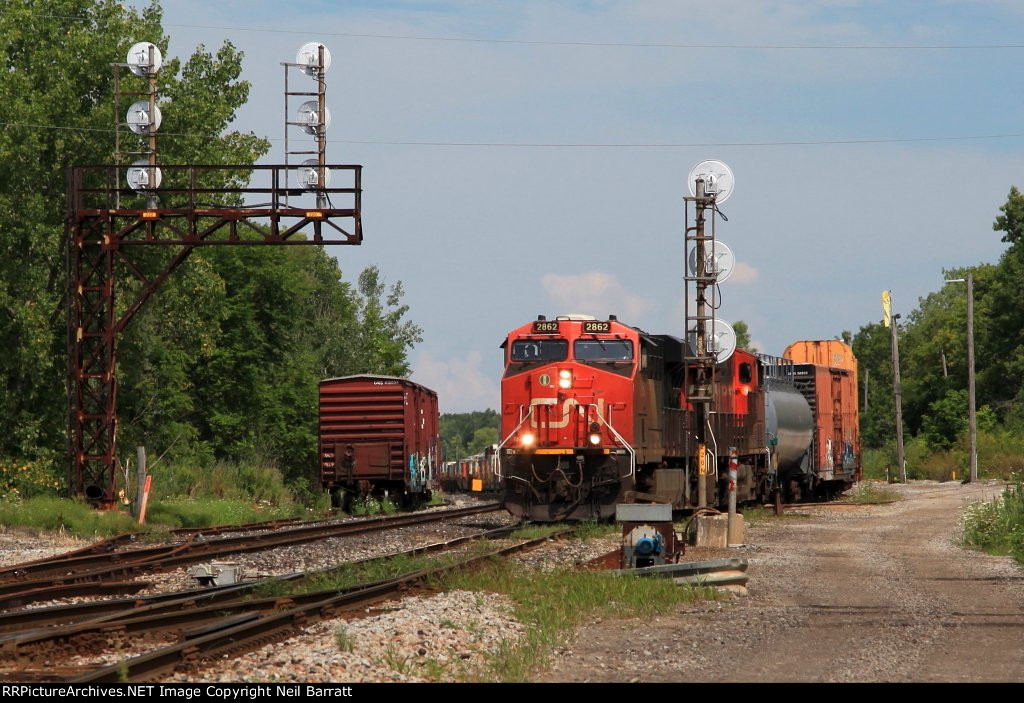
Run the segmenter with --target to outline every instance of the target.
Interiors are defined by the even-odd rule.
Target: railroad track
[[[0,636],[0,661],[30,661],[41,657],[65,659],[81,651],[101,651],[107,638],[143,633],[148,636],[168,631],[176,633],[229,617],[236,617],[251,613],[265,613],[324,599],[340,591],[336,589],[259,598],[259,593],[275,586],[299,582],[313,582],[338,571],[338,567],[306,573],[298,573],[227,587],[205,589],[201,592],[162,594],[142,599],[128,599],[87,604],[94,606],[86,617],[78,606],[56,606],[8,614],[8,625],[20,616],[19,629]],[[475,541],[506,537],[521,526],[512,525],[407,550],[346,563],[342,567],[351,569],[400,557],[408,558],[453,550]]]
[[[34,569],[42,569],[45,565],[66,563],[70,560],[95,555],[108,555],[121,546],[135,541],[139,538],[137,533],[124,533],[92,544],[82,548],[52,556],[0,568],[0,583],[19,580]],[[209,536],[228,533],[261,530],[274,530],[304,522],[301,518],[286,518],[277,520],[235,525],[223,525],[199,528],[200,527],[175,528],[168,531],[169,535],[191,536],[198,535]]]
[[[295,527],[213,540],[204,539],[202,533],[190,534],[183,543],[121,551],[108,551],[110,540],[72,554],[14,566],[5,570],[8,579],[0,584],[0,610],[7,610],[32,603],[82,595],[135,593],[148,586],[149,582],[129,580],[142,574],[231,555],[311,542],[336,537],[349,536],[467,517],[501,510],[498,502],[473,507]]]
[[[45,676],[45,671],[33,672],[30,665],[41,658],[61,662],[67,672],[67,657],[84,648],[94,652],[120,638],[145,633],[146,638],[176,636],[182,640],[112,666],[104,666],[63,680],[77,682],[130,681],[149,680],[186,660],[240,653],[296,634],[305,626],[396,595],[432,577],[458,569],[472,568],[492,558],[530,549],[554,538],[574,531],[570,529],[466,557],[450,564],[403,574],[394,578],[337,589],[332,589],[267,598],[245,597],[266,583],[306,579],[301,573],[202,595],[172,599],[152,599],[147,605],[102,614],[72,625],[19,632],[0,638],[0,659],[16,666],[19,675]],[[360,562],[365,563],[401,556],[450,551],[474,541],[506,537],[520,526],[507,526],[473,536],[454,539]]]

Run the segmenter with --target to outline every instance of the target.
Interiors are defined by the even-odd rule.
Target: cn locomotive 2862
[[[578,314],[549,320],[542,316],[510,332],[504,342],[505,368],[501,384],[501,439],[494,469],[504,483],[504,504],[512,514],[539,521],[611,518],[618,503],[644,501],[671,503],[675,509],[696,508],[699,466],[713,477],[705,482],[707,506],[724,503],[729,448],[736,447],[738,463],[737,500],[767,500],[777,489],[787,501],[835,492],[857,480],[860,474],[855,360],[849,347],[838,340],[795,342],[782,359],[738,350],[716,367],[710,411],[703,415],[685,397],[690,368],[684,355],[684,341],[670,335],[652,335],[620,322],[613,315],[603,321]],[[704,430],[706,452],[703,463],[697,455],[697,427]]]

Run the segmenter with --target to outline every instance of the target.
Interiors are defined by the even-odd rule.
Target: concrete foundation
[[[744,530],[743,516],[739,514],[735,515],[732,525],[730,527],[728,515],[700,515],[695,520],[695,537],[694,546],[707,547],[725,547],[743,544]]]
[[[694,546],[701,547],[728,547],[728,515],[700,515],[695,518],[695,537]]]

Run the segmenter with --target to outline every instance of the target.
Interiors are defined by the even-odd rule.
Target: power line
[[[758,147],[791,146],[842,145],[981,140],[1016,138],[1024,137],[1024,133],[1009,133],[1003,134],[927,137],[893,138],[860,138],[825,140],[802,140],[750,142],[651,143],[552,143],[462,142],[416,141],[354,140],[345,139],[331,140],[331,143],[351,144],[415,146],[474,147],[572,148],[692,148],[715,147]]]
[[[1024,137],[1023,133],[1014,133],[925,137],[862,138],[744,142],[645,143],[551,142],[489,142],[406,140],[339,139],[327,140],[332,144],[348,144],[394,146],[463,147],[496,148],[666,148],[759,147],[841,145],[934,142],[1007,139]],[[0,127],[52,130],[113,133],[113,129],[51,125],[0,121]],[[183,133],[161,132],[161,137],[207,138],[211,135],[198,135]],[[282,138],[263,138],[269,142],[283,142]]]
[[[536,40],[391,34],[342,32],[331,32],[318,29],[314,32],[321,36],[412,41],[495,44],[535,46],[591,47],[604,48],[653,48],[715,50],[824,50],[828,51],[865,50],[878,51],[899,50],[1001,50],[1024,49],[1024,44],[785,44],[726,44],[651,42],[610,42],[555,40]],[[304,36],[311,34],[315,30],[289,30],[285,29],[174,23],[162,23],[163,27],[241,32],[299,35]],[[71,21],[89,21],[90,18],[37,14],[33,17]]]

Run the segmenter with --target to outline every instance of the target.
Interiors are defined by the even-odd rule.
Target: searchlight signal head
[[[128,52],[126,62],[130,71],[137,76],[146,76],[152,73],[156,73],[162,65],[162,54],[158,47],[154,44],[150,42],[140,42],[133,45]],[[152,50],[152,65],[150,65],[150,53]]]

